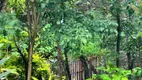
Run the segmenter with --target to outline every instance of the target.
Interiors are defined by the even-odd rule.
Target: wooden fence
[[[85,80],[84,77],[84,71],[82,63],[80,60],[76,60],[78,61],[73,61],[71,62],[69,67],[70,67],[71,80]]]
[[[85,80],[85,74],[86,76],[85,71],[86,71],[81,61],[80,60],[79,58],[78,60],[77,60],[70,62],[69,67],[70,70],[71,80]],[[99,60],[96,56],[96,58],[88,59],[87,62],[88,70],[89,68],[89,71],[88,75],[89,73],[89,78],[91,78],[93,73],[94,74],[101,73],[95,69],[98,65],[99,67]],[[121,61],[124,61],[122,62],[121,63],[121,67],[125,68],[126,65],[126,69],[128,67],[127,64],[128,64],[127,61],[128,63],[127,58],[123,58],[125,57],[121,58],[120,57]],[[138,65],[142,63],[134,63],[134,67],[138,66],[140,66]],[[141,76],[140,78],[135,78],[137,79],[134,78],[133,80],[142,80]]]

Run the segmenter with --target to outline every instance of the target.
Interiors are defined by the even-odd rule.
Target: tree
[[[118,68],[120,65],[119,54],[120,56],[120,48],[121,34],[121,25],[120,21],[121,23],[120,19],[120,15],[121,11],[120,6],[121,8],[120,4],[121,6],[120,1],[121,0],[117,0],[116,3],[117,3],[116,6],[116,12],[117,10],[116,14],[117,24],[118,24],[117,31],[117,40],[116,47],[116,51],[118,55],[117,54],[116,64]]]
[[[28,67],[27,80],[31,80],[32,72],[32,54],[34,53],[33,49],[35,44],[35,40],[37,33],[37,22],[38,24],[37,19],[35,7],[35,1],[33,0],[31,2],[32,7],[31,5],[32,9],[31,13],[32,11],[32,17],[33,17],[31,20],[30,14],[31,16],[30,12],[30,8],[29,7],[30,1],[28,0],[26,0],[26,4],[27,14],[27,19],[28,27],[29,31],[28,29],[29,37],[28,50],[29,50],[28,53]]]

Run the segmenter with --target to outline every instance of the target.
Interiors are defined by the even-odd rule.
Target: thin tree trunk
[[[117,15],[116,15],[118,27],[117,25],[117,37],[116,50],[117,54],[116,59],[116,66],[119,67],[120,67],[120,62],[119,58],[120,52],[120,46],[121,36],[121,32],[120,19],[120,0],[117,0]]]
[[[65,57],[65,63],[67,75],[67,80],[71,80],[71,76],[69,68],[68,59],[68,54],[67,56],[68,50],[68,45],[65,49],[64,53]]]
[[[62,80],[63,73],[62,75],[63,71],[62,73],[63,70],[62,65],[62,56],[61,49],[59,41],[57,42],[57,46],[58,58],[58,68],[59,80]]]
[[[128,69],[131,70],[132,70],[131,63],[131,56],[129,51],[127,54],[128,65]]]
[[[32,19],[30,17],[30,13],[29,4],[29,0],[26,0],[27,16],[27,18],[29,29],[29,44],[28,51],[29,49],[28,56],[28,67],[27,80],[31,80],[32,72],[32,55],[34,51],[33,51],[35,40],[36,35],[37,31],[36,32],[37,26],[37,21],[35,7],[35,1],[34,0],[30,1],[32,2],[32,9],[33,23],[33,31],[32,28],[31,23],[32,25],[31,21]]]
[[[135,58],[134,54],[132,54],[131,65],[131,69],[133,69],[134,65]]]
[[[5,2],[5,0],[0,0],[0,12],[1,12],[4,6]]]
[[[121,36],[121,32],[120,21],[120,17],[118,13],[117,17],[117,21],[118,25],[117,30],[118,33],[117,38],[116,50],[117,54],[116,65],[118,67],[120,67],[120,62],[119,58],[120,52],[120,44]]]
[[[80,56],[80,59],[83,65],[85,73],[84,75],[85,79],[88,79],[89,77],[89,70],[88,65],[84,56],[82,56],[84,55]]]
[[[31,49],[31,42],[30,42],[31,41],[31,31],[32,29],[31,29],[32,27],[31,27],[30,9],[29,9],[29,0],[26,0],[26,9],[27,9],[27,23],[28,23],[28,28],[29,30],[28,30],[28,34],[29,34],[29,43],[28,43],[28,49],[29,51],[28,51],[28,54],[30,54],[30,55],[28,55],[28,71],[27,71],[27,79],[26,80],[30,80],[31,79],[31,68],[30,68],[31,67],[31,65],[29,65],[29,64],[31,64],[31,62],[29,62],[29,61],[31,61],[31,58],[30,57],[31,57],[31,53],[30,53],[32,49]],[[30,69],[30,70],[29,70]]]
[[[97,62],[96,64],[92,64],[92,60],[93,62],[94,60],[95,59],[97,60],[97,56],[96,58],[92,57],[94,58],[92,58],[88,60],[89,68],[89,76],[92,77],[92,73],[95,74],[97,74],[97,70],[96,70],[94,65],[97,65]]]
[[[27,71],[28,73],[27,66],[27,62],[26,58],[23,54],[21,50],[18,45],[17,43],[16,45],[16,41],[14,37],[14,39],[15,45],[18,51],[19,52],[22,59],[24,63],[25,74],[26,80],[27,78]]]
[[[28,77],[27,75],[27,80],[31,80],[32,70],[32,60],[33,48],[32,43],[30,43],[29,51],[28,60],[28,75],[27,73]]]

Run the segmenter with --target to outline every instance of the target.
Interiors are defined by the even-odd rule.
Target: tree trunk
[[[23,53],[22,52],[19,46],[18,45],[17,43],[16,45],[16,41],[14,37],[14,39],[15,45],[18,51],[18,52],[20,55],[24,63],[25,74],[26,80],[27,78],[27,71],[28,73],[27,66],[27,60]]]
[[[82,56],[84,55],[80,56],[80,59],[82,63],[85,73],[84,75],[85,79],[88,79],[89,77],[89,70],[88,65],[84,56]]]
[[[27,21],[29,28],[28,27],[29,31],[28,29],[29,39],[28,48],[29,52],[28,50],[28,55],[29,53],[30,55],[29,54],[28,56],[28,65],[27,78],[26,80],[30,80],[31,78],[31,68],[29,68],[33,66],[29,64],[31,64],[31,53],[32,52],[31,49],[32,51],[31,46],[31,41],[30,43],[31,39],[31,32],[32,28],[31,30],[31,24],[30,13],[29,4],[29,0],[26,0],[26,4],[27,12]]]
[[[1,12],[4,6],[5,2],[5,0],[0,0],[0,12]]]
[[[131,69],[133,69],[134,65],[135,58],[134,54],[132,54],[131,65]]]
[[[117,0],[117,15],[116,15],[118,27],[117,25],[117,37],[116,50],[117,54],[116,59],[116,66],[119,67],[120,67],[120,62],[119,58],[120,52],[120,46],[121,36],[121,32],[120,19],[120,0]]]
[[[27,76],[27,80],[31,80],[32,72],[32,55],[34,51],[33,50],[36,36],[37,32],[36,30],[37,28],[37,21],[35,7],[35,2],[36,1],[32,0],[32,17],[33,17],[31,20],[30,15],[29,2],[29,0],[26,0],[27,15],[27,20],[29,28],[29,32],[28,30],[29,34],[29,38],[28,51],[29,49],[28,54],[28,69]],[[31,24],[32,26],[32,20],[33,22],[33,28],[32,28]]]
[[[62,75],[63,71],[62,73],[63,70],[62,65],[62,56],[61,49],[59,41],[57,42],[57,46],[58,58],[58,68],[59,80],[62,80],[63,73]]]
[[[29,53],[28,58],[28,75],[27,73],[28,77],[27,75],[27,80],[31,80],[32,70],[32,60],[33,48],[32,43],[31,43],[29,48],[29,52],[28,55]]]
[[[89,68],[89,76],[92,77],[92,73],[95,74],[97,74],[97,70],[96,70],[94,65],[98,66],[97,65],[97,62],[96,64],[92,64],[92,60],[93,62],[95,58],[97,61],[97,56],[96,58],[94,57],[93,57],[88,60]]]
[[[64,53],[65,57],[65,64],[67,75],[67,80],[71,80],[71,75],[69,69],[68,59],[68,55],[67,54],[69,50],[68,49],[68,45],[65,49]]]
[[[131,70],[132,70],[131,63],[131,56],[129,51],[127,54],[128,65],[128,69]]]

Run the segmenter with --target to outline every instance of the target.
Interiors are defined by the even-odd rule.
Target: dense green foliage
[[[28,0],[3,0],[4,2],[0,2],[0,5],[5,4],[0,11],[0,78],[6,78],[9,80],[29,80],[30,78],[34,80],[61,80],[61,78],[64,80],[70,80],[68,73],[69,69],[68,68],[70,62],[84,57],[87,64],[88,72],[90,69],[90,63],[94,70],[95,68],[97,72],[92,74],[86,79],[91,80],[93,79],[98,80],[129,80],[140,79],[142,76],[142,13],[142,0]],[[29,70],[29,64],[32,64],[31,68],[31,72]],[[30,54],[33,57],[30,60]],[[92,64],[95,59],[96,63]],[[31,61],[33,63],[28,63]],[[32,75],[27,75],[32,73]]]

